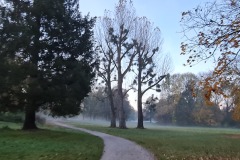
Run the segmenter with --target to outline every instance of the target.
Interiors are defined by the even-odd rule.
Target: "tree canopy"
[[[50,1],[46,0],[10,1],[6,0],[1,4],[0,25],[0,53],[1,61],[0,65],[2,73],[2,66],[4,74],[0,74],[0,82],[5,85],[0,85],[0,96],[1,110],[11,110],[13,107],[18,110],[24,110],[26,114],[25,118],[24,129],[32,129],[36,128],[35,121],[35,112],[41,109],[47,110],[51,116],[69,116],[78,114],[81,109],[80,105],[83,99],[90,91],[94,76],[94,68],[96,65],[94,58],[93,41],[92,37],[93,33],[92,28],[94,24],[95,20],[88,16],[82,17],[78,9],[78,2],[75,0],[62,0]]]
[[[182,18],[181,23],[183,28],[183,32],[185,39],[181,46],[183,56],[184,55],[189,55],[187,62],[188,65],[193,65],[201,61],[206,61],[210,60],[214,63],[215,67],[211,75],[205,78],[205,80],[200,83],[204,88],[206,101],[210,101],[212,93],[219,94],[226,96],[231,96],[235,97],[238,96],[234,93],[238,93],[240,88],[240,62],[240,16],[240,2],[235,0],[222,0],[220,1],[208,2],[203,6],[199,6],[192,10],[182,13]],[[229,85],[233,85],[232,92],[227,93],[222,89]],[[237,109],[240,107],[239,103],[235,103]]]

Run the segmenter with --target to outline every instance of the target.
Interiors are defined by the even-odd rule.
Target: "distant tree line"
[[[106,88],[102,87],[99,87],[99,88],[89,94],[89,96],[84,99],[82,107],[83,112],[82,113],[83,118],[85,118],[86,117],[94,120],[101,119],[109,121],[111,120],[111,109],[108,97],[107,98]],[[130,104],[128,100],[128,96],[125,96],[123,103],[124,107],[125,115],[125,119],[128,120],[135,120],[136,118],[136,112],[132,106]],[[118,102],[119,104],[119,98],[117,95],[117,90],[113,91],[113,101],[116,106]],[[116,120],[119,120],[119,116],[117,113],[116,118]]]
[[[160,98],[158,102],[155,102],[154,114],[154,118],[158,123],[163,124],[174,125],[191,126],[195,125],[200,126],[239,126],[240,123],[235,120],[234,121],[233,112],[235,106],[231,97],[226,97],[216,94],[212,96],[211,100],[213,103],[209,104],[205,99],[205,95],[204,88],[200,88],[199,86],[195,86],[196,83],[209,74],[203,74],[200,76],[190,73],[185,73],[183,74],[175,74],[170,77],[169,82],[164,83],[162,86],[162,90]],[[149,106],[147,103],[145,106],[145,111],[146,119],[150,119],[148,114],[149,110]],[[224,88],[225,92],[230,91],[231,87],[227,88]]]

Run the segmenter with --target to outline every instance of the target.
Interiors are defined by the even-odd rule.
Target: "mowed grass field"
[[[55,128],[52,130],[46,129],[42,129],[35,131],[22,131],[19,124],[11,123],[0,122],[0,160],[99,160],[102,154],[103,148],[103,141],[99,138],[80,132],[74,132],[74,131]]]
[[[173,127],[155,126],[155,129],[152,125],[150,129],[138,129],[132,128],[126,129],[110,128],[106,126],[94,125],[87,124],[74,122],[69,123],[75,126],[85,128],[102,132],[118,136],[134,141],[152,152],[153,152],[157,159],[161,160],[174,159],[213,159],[219,160],[224,159],[233,159],[235,160],[240,159],[240,129],[211,128],[193,127]]]

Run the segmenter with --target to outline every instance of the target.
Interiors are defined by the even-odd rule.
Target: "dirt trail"
[[[103,139],[104,143],[104,149],[103,154],[101,158],[101,160],[155,160],[154,155],[149,152],[140,146],[135,143],[125,139],[118,137],[99,132],[95,131],[91,131],[86,129],[80,128],[58,122],[54,122],[54,124],[59,126],[72,129],[81,131],[86,132],[93,135],[97,136]]]

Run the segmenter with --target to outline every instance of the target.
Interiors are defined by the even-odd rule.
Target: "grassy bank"
[[[74,122],[76,123],[71,123],[76,126],[99,131],[129,139],[141,145],[154,153],[154,154],[159,160],[170,159],[240,159],[240,130],[234,129],[209,128],[187,127],[159,127],[159,126],[154,129],[143,129],[143,130],[131,128],[126,130],[109,128],[105,126],[93,125],[87,125],[81,124]]]
[[[0,122],[0,159],[3,160],[49,160],[53,159],[60,160],[99,160],[101,156],[103,148],[103,143],[101,139],[84,133],[80,132],[67,131],[62,129],[47,130],[47,129],[35,131],[29,131],[15,130],[21,127],[20,125],[12,123],[8,123]],[[7,126],[14,128],[15,129],[9,129]]]

